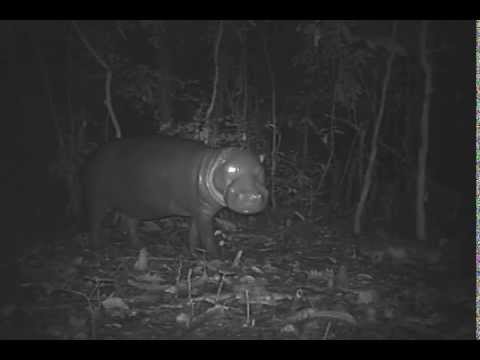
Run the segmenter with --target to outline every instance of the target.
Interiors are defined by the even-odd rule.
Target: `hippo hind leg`
[[[113,223],[120,231],[123,237],[127,237],[126,238],[131,241],[131,242],[134,247],[140,248],[144,245],[138,236],[137,229],[139,221],[138,220],[127,215],[119,211],[115,211],[113,217],[114,215]]]
[[[134,247],[139,248],[143,247],[143,242],[139,239],[137,231],[137,227],[139,222],[137,219],[129,217],[124,215],[125,224],[127,227],[127,231],[128,237]]]
[[[102,234],[101,235],[102,229],[102,223],[105,216],[108,210],[108,204],[105,202],[101,202],[95,201],[90,207],[89,219],[90,233],[90,243],[91,247],[95,248],[99,248],[103,245],[104,241]]]

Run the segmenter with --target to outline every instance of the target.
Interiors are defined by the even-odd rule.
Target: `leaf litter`
[[[132,249],[127,241],[113,242],[105,250],[93,252],[79,242],[83,237],[77,236],[77,241],[70,240],[75,250],[68,250],[68,241],[53,243],[28,249],[14,265],[21,275],[17,285],[19,297],[12,296],[0,309],[0,337],[6,338],[119,339],[293,339],[412,338],[474,338],[473,306],[471,316],[472,328],[470,333],[469,320],[470,293],[458,286],[450,286],[441,280],[450,275],[444,267],[433,267],[441,262],[437,256],[395,245],[357,249],[351,237],[337,235],[324,224],[303,221],[289,227],[275,230],[249,228],[248,232],[224,220],[225,230],[216,234],[224,239],[223,260],[211,260],[203,253],[195,257],[183,257],[179,244],[167,245],[155,238],[157,228],[150,225],[143,234],[149,245],[139,251]],[[164,257],[165,253],[180,255]]]

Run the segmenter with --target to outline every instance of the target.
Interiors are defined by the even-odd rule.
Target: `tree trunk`
[[[303,150],[302,148],[303,154],[303,169],[306,170],[308,165],[309,143],[308,144],[309,134],[309,122],[310,120],[311,122],[311,110],[310,103],[308,103],[306,109],[305,117],[309,120],[309,121],[305,121],[304,119],[303,123],[304,127],[303,132]]]
[[[162,51],[159,51],[157,58],[157,69],[160,75],[159,91],[160,113],[161,114],[160,119],[154,119],[158,122],[155,127],[156,131],[159,131],[164,123],[169,123],[171,119],[171,98],[170,94],[171,90],[170,71],[169,62],[167,58],[168,57],[166,47],[162,45]]]
[[[104,103],[107,109],[109,115],[112,122],[113,127],[115,130],[115,138],[122,138],[122,134],[121,129],[116,116],[114,110],[112,102],[111,85],[112,77],[112,71],[110,67],[104,59],[97,53],[83,33],[78,25],[75,21],[72,21],[72,25],[78,36],[91,55],[95,58],[99,65],[103,67],[106,73],[105,88],[105,98]]]
[[[395,50],[392,48],[388,59],[386,72],[384,77],[379,111],[378,112],[374,127],[374,132],[371,141],[371,150],[368,165],[365,174],[360,198],[355,212],[354,221],[354,234],[357,235],[361,233],[361,220],[364,210],[369,192],[371,186],[375,163],[377,153],[379,132],[383,117],[385,106],[388,86],[390,81],[392,64],[395,57]],[[397,24],[396,20],[393,24],[391,40],[393,44],[395,39]]]
[[[271,171],[270,175],[271,179],[271,184],[270,197],[273,209],[276,209],[275,187],[276,165],[277,167],[276,158],[278,147],[277,140],[278,142],[278,130],[277,126],[276,105],[276,90],[275,77],[272,65],[271,60],[270,54],[268,50],[266,41],[265,36],[262,36],[263,41],[263,45],[266,62],[271,84],[272,100],[271,113],[272,111],[272,137],[271,160]]]
[[[421,121],[420,128],[420,145],[418,155],[417,191],[416,194],[416,235],[418,240],[423,241],[427,241],[427,233],[425,209],[426,187],[426,168],[428,152],[428,145],[429,139],[428,134],[430,105],[432,89],[432,68],[428,59],[427,44],[428,21],[422,21],[420,36],[420,56],[422,68],[425,73],[425,79],[424,98]]]
[[[206,136],[202,140],[213,147],[216,139],[212,136],[212,132],[214,132],[214,127],[212,123],[211,117],[213,109],[215,105],[217,96],[218,89],[219,75],[219,56],[220,46],[223,35],[223,21],[219,21],[217,35],[214,46],[214,76],[214,81],[213,83],[211,100],[205,116],[204,127],[206,131]]]

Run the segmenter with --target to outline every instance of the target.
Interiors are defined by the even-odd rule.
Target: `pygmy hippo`
[[[127,220],[128,235],[136,246],[140,244],[136,231],[138,220],[151,220],[174,215],[188,216],[192,218],[189,236],[189,245],[191,252],[200,245],[205,248],[211,256],[218,257],[218,250],[213,238],[212,221],[215,214],[224,206],[238,213],[245,214],[254,214],[264,209],[267,203],[268,193],[265,186],[264,171],[258,157],[249,151],[236,148],[225,148],[215,149],[207,146],[200,142],[173,137],[158,135],[113,141],[100,149],[88,165],[86,175],[86,197],[92,244],[99,245],[102,221],[108,211],[113,210],[120,212]]]

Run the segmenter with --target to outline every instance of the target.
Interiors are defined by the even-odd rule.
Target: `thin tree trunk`
[[[115,138],[122,138],[121,128],[120,127],[113,108],[111,94],[111,90],[112,72],[109,66],[103,58],[96,52],[82,32],[76,22],[72,20],[72,25],[80,39],[89,52],[106,71],[105,90],[105,98],[104,103],[107,109],[115,131]]]
[[[271,186],[270,197],[273,209],[277,208],[276,207],[275,188],[276,164],[276,156],[279,144],[277,144],[278,136],[277,122],[276,109],[276,91],[275,78],[271,61],[270,55],[268,51],[265,36],[262,34],[266,63],[271,83],[272,99],[272,106],[271,110],[272,114],[272,137],[271,160],[271,171],[270,175],[271,179]]]
[[[156,120],[155,129],[159,133],[163,124],[171,122],[171,98],[170,94],[171,90],[169,49],[165,43],[166,39],[165,30],[156,27],[156,36],[160,36],[161,40],[158,46],[156,56],[156,65],[158,73],[160,76],[158,97],[160,102],[160,110],[161,118]]]
[[[71,45],[72,37],[71,29],[67,23],[66,33],[67,31],[66,44],[66,95],[67,99],[68,115],[70,128],[70,132],[73,136],[75,133],[75,121],[73,113],[72,94],[72,83],[73,83],[72,79],[74,74],[72,70],[73,69],[72,60],[73,62]]]
[[[354,163],[354,150],[357,145],[357,140],[359,137],[359,132],[356,132],[351,143],[350,149],[349,149],[346,160],[343,166],[342,173],[340,180],[338,184],[334,184],[337,188],[337,198],[339,210],[345,208],[350,205],[349,204],[348,200],[351,193],[352,180],[355,176]],[[352,121],[355,122],[355,111],[352,115],[353,117]]]
[[[223,23],[222,19],[219,23],[217,35],[214,50],[214,66],[215,70],[214,81],[212,90],[212,94],[211,101],[206,113],[204,122],[206,129],[207,133],[206,138],[201,140],[205,140],[207,144],[211,144],[211,138],[210,134],[212,125],[211,124],[211,116],[215,103],[217,94],[217,90],[219,78],[219,52],[221,41],[223,34]]]
[[[354,234],[358,235],[361,231],[361,218],[363,214],[369,192],[371,186],[377,152],[379,132],[383,118],[386,100],[388,86],[390,81],[392,64],[395,57],[395,50],[391,48],[389,57],[387,61],[387,67],[383,82],[380,106],[374,126],[374,132],[371,141],[371,150],[368,165],[365,174],[360,198],[355,212],[354,221]],[[395,39],[397,24],[394,20],[392,31],[391,39],[392,43]]]
[[[309,102],[307,105],[306,111],[305,118],[303,122],[304,127],[303,132],[303,169],[306,169],[308,161],[307,161],[309,149],[309,142],[308,144],[309,136],[309,122],[311,122],[311,110]]]
[[[335,131],[336,123],[335,125],[336,119],[336,86],[337,80],[334,81],[333,87],[332,104],[330,114],[330,121],[329,138],[328,136],[329,142],[329,149],[330,147],[329,157],[325,166],[321,177],[316,188],[316,194],[320,191],[324,183],[334,158],[335,148]]]
[[[248,124],[248,102],[249,98],[248,89],[248,78],[247,45],[246,38],[244,39],[241,38],[242,44],[242,72],[243,82],[242,80],[243,88],[243,100],[242,123],[242,141],[243,145],[248,144],[247,134]]]
[[[432,68],[428,58],[427,45],[428,21],[422,21],[420,36],[420,58],[423,70],[425,73],[425,79],[424,98],[420,128],[420,146],[418,154],[417,194],[416,195],[416,235],[418,240],[423,241],[427,241],[427,231],[425,209],[426,177],[426,168],[428,152],[429,136],[428,138],[429,118],[430,104],[432,89]]]
[[[48,71],[42,55],[40,45],[32,33],[31,39],[34,49],[39,62],[40,70],[43,82],[44,89],[47,96],[51,114],[55,129],[57,133],[57,138],[59,145],[59,149],[61,156],[64,156],[65,146],[64,136],[60,127],[59,121],[53,100],[53,97],[50,84],[50,79]]]

